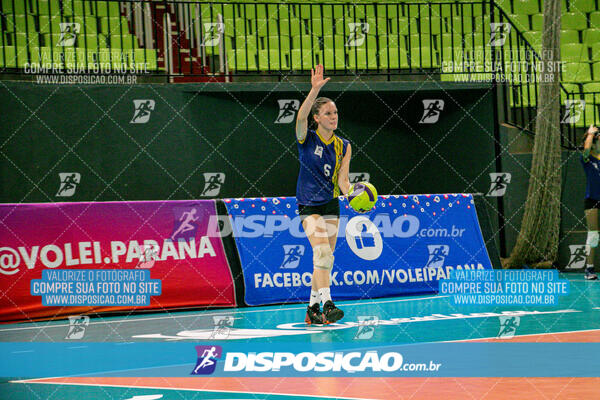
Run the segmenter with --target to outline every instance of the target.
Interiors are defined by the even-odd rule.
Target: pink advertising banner
[[[0,322],[28,321],[82,313],[145,309],[167,309],[189,307],[214,307],[235,306],[235,288],[220,236],[206,234],[209,224],[216,219],[216,205],[214,200],[191,200],[187,201],[154,201],[26,204],[0,204]]]

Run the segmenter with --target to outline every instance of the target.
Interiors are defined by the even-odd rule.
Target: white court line
[[[135,316],[126,319],[94,322],[89,321],[89,325],[133,322],[168,319],[172,319],[192,317],[196,318],[201,315],[197,313],[188,315],[174,316],[177,311],[173,312],[173,311],[168,314],[170,315],[150,318],[135,318]],[[432,296],[415,298],[401,299],[382,301],[370,302],[367,300],[357,303],[352,303],[338,302],[338,304],[346,306],[378,304],[411,301],[416,301],[432,299],[439,299],[449,297],[449,295],[445,296]],[[223,309],[222,311],[213,313],[204,313],[200,312],[202,316],[222,315],[225,313],[241,313],[245,314],[269,311],[265,309]],[[13,331],[35,329],[63,328],[71,326],[68,324],[55,324],[51,325],[41,326],[22,327],[16,328],[0,329],[0,332],[7,331]],[[283,311],[292,310],[306,310],[305,306],[299,307],[285,307]]]
[[[67,385],[78,386],[89,386],[112,387],[123,387],[133,389],[146,389],[169,390],[183,390],[199,392],[206,392],[229,393],[244,394],[253,395],[257,394],[275,396],[285,396],[308,397],[319,399],[321,398],[332,399],[355,400],[377,400],[370,398],[343,397],[337,396],[311,395],[300,394],[284,393],[254,392],[249,392],[229,390],[218,390],[204,389],[177,387],[175,388],[171,386],[166,387],[154,386],[132,386],[128,385],[106,384],[78,383],[46,382],[35,382],[36,380],[45,379],[57,379],[55,378],[37,378],[29,380],[9,381],[9,383],[41,384]]]
[[[512,337],[523,337],[532,336],[549,335],[569,333],[583,332],[587,332],[600,331],[600,329],[590,329],[586,330],[582,330],[564,331],[558,332],[536,333],[519,335],[515,335]],[[494,337],[477,338],[469,339],[451,340],[436,342],[432,342],[435,343],[463,342],[474,341],[492,339],[501,339],[496,336]],[[505,339],[507,343],[510,341],[510,338]]]

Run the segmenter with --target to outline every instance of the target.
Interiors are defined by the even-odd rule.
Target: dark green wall
[[[218,197],[294,195],[298,166],[293,124],[275,124],[279,112],[277,99],[296,99],[302,101],[310,88],[308,84],[277,83],[108,86],[56,86],[11,82],[4,82],[0,87],[0,134],[1,202],[101,201],[199,198],[204,189],[204,172],[225,172],[226,178]],[[462,84],[458,86],[438,82],[374,83],[330,83],[320,93],[335,100],[339,111],[339,135],[349,139],[353,148],[351,171],[366,172],[381,193],[486,192],[489,188],[489,173],[494,171],[492,98],[486,86]],[[442,99],[446,104],[437,124],[419,124],[423,111],[422,99]],[[81,181],[72,197],[57,197],[60,171],[81,173]],[[135,99],[153,99],[155,107],[147,124],[131,124]]]

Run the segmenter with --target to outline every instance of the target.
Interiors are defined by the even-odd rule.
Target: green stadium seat
[[[322,7],[322,14],[324,18],[333,18],[338,19],[343,18],[344,14],[344,5],[340,4],[323,4]]]
[[[529,44],[536,49],[537,49],[541,48],[542,42],[542,32],[538,31],[531,31],[527,32],[523,32],[523,35]]]
[[[3,46],[0,50],[0,68],[16,68],[15,47],[13,46]]]
[[[543,23],[544,25],[543,18],[543,14],[536,14],[531,17],[531,29],[534,31],[538,31],[542,32],[543,30]],[[564,27],[564,24],[561,24],[562,28],[566,30],[567,28]]]
[[[225,19],[224,22],[225,27],[224,28],[224,32],[225,36],[234,37],[238,35],[244,35],[247,30],[247,27],[245,27],[245,20],[239,18],[234,20],[232,19]]]
[[[406,43],[404,35],[399,37],[396,35],[378,35],[379,45],[379,49],[381,50],[389,48],[393,49],[396,48],[406,48]]]
[[[396,69],[405,68],[408,64],[408,60],[406,50],[397,48],[385,48],[379,51],[379,61],[381,68],[386,69]]]
[[[378,17],[382,17],[389,18],[398,17],[399,13],[399,8],[397,4],[385,4],[387,5],[380,4],[382,5],[377,5],[377,10],[376,8],[377,15]]]
[[[134,49],[134,62],[138,71],[143,67],[149,71],[154,71],[158,69],[157,65],[157,61],[156,50],[148,49]]]
[[[352,69],[362,70],[371,69],[377,69],[377,61],[376,52],[371,50],[367,51],[364,49],[356,49],[353,51],[349,51],[348,54],[349,68]]]
[[[258,46],[257,39],[255,36],[243,37],[245,36],[236,36],[235,40],[236,44],[235,48],[239,50],[243,50],[247,48],[252,51],[253,51],[257,50]]]
[[[582,128],[587,127],[591,124],[598,125],[600,118],[597,105],[590,103],[586,103],[585,108],[583,114],[579,120],[575,125]]]
[[[575,30],[561,30],[560,35],[560,44],[579,43],[580,43],[579,36],[579,32]]]
[[[247,55],[245,49],[236,49],[238,50],[228,49],[227,52],[227,59],[228,65],[230,70],[241,71],[257,71],[256,58],[256,52],[248,51]]]
[[[591,50],[592,60],[597,60],[600,54],[600,43],[597,44],[593,44],[591,47]]]
[[[587,20],[585,15],[580,13],[569,12],[562,14],[561,19],[561,28],[568,29],[579,30],[579,31],[587,29]]]
[[[77,39],[77,47],[82,48],[96,49],[97,48],[107,48],[107,41],[105,36],[101,34],[89,34],[87,35],[79,35]]]
[[[444,33],[440,35],[440,47],[443,48],[457,46],[458,48],[462,48],[462,40],[463,36],[456,34],[446,33]]]
[[[438,67],[439,65],[437,61],[437,54],[434,50],[424,46],[422,47],[413,47],[408,54],[409,61],[412,69],[428,69]]]
[[[267,10],[268,14],[267,13],[268,18],[274,19],[276,20],[282,18],[286,18],[286,19],[290,18],[290,16],[288,4],[281,3],[277,3],[275,4],[268,4]]]
[[[285,52],[280,52],[276,50],[259,50],[258,63],[258,68],[261,70],[274,70],[289,69],[288,61],[289,57],[289,53]]]
[[[278,24],[276,20],[270,19],[269,20],[265,19],[258,19],[254,20],[252,32],[256,31],[259,37],[263,37],[273,35],[278,35]]]
[[[17,46],[16,49],[16,56],[17,68],[24,68],[27,64],[31,62],[31,56],[29,50],[27,46]]]
[[[578,84],[569,83],[565,83],[561,82],[562,87],[566,90],[560,90],[561,96],[561,105],[564,105],[564,101],[568,98],[566,93],[573,93],[578,92],[580,91],[579,86]]]
[[[593,79],[600,82],[600,62],[594,62],[592,65]]]
[[[117,16],[113,17],[103,17],[99,18],[100,22],[100,32],[104,34],[104,35],[127,34],[130,32],[128,22],[125,17],[120,17]]]
[[[409,31],[414,34],[418,33],[418,27],[417,20],[412,18],[410,20],[406,18],[401,17],[397,19],[388,19],[388,23],[390,32],[390,34],[408,35]]]
[[[1,3],[3,12],[7,14],[22,14],[22,15],[26,14],[26,8],[25,1],[21,0],[2,0]]]
[[[539,8],[538,0],[513,0],[513,14],[529,15],[533,15],[542,12]]]
[[[584,83],[592,81],[591,77],[590,66],[588,63],[570,63],[566,62],[565,65],[564,71],[561,71],[562,79],[563,81],[567,82]]]
[[[440,48],[440,44],[441,36],[439,35],[433,35],[426,33],[419,35],[411,35],[406,38],[410,40],[410,44],[407,43],[407,47],[416,47],[421,46],[434,48],[435,49]]]
[[[441,19],[436,17],[429,18],[428,16],[422,16],[420,20],[420,24],[419,26],[420,32],[424,33],[439,34],[441,33],[443,27],[441,23]]]
[[[435,15],[441,19],[448,18],[456,14],[453,14],[453,10],[452,9],[454,5],[455,4],[449,3],[447,4],[442,4],[436,5],[435,11]]]
[[[84,34],[91,34],[98,32],[97,20],[98,21],[96,17],[90,16],[83,17],[75,16],[72,21],[80,24],[80,32]]]
[[[391,27],[389,23],[389,20],[385,18],[380,17],[378,18],[368,18],[367,21],[370,25],[368,35],[386,35],[390,33]]]
[[[600,29],[589,29],[583,32],[583,43],[587,45],[588,46],[592,46],[593,44],[600,43]]]
[[[60,33],[60,25],[61,21],[60,16],[55,16],[39,15],[39,29],[40,33]]]
[[[448,73],[449,72],[463,72],[463,68],[468,61],[469,57],[466,51],[458,47],[447,46],[442,48],[440,52],[440,56],[442,63],[442,69],[449,69]],[[444,67],[443,62],[446,62],[446,67]]]
[[[315,63],[315,58],[316,52],[311,52],[310,49],[308,51],[304,51],[304,49],[291,49],[291,63],[290,68],[294,70],[309,70],[314,67]]]
[[[79,10],[84,8],[79,4],[77,4],[82,2],[78,0],[62,0],[62,15],[65,16],[74,16],[76,13],[76,4],[80,5],[78,6]]]
[[[511,4],[511,0],[496,0],[495,2],[497,6],[499,6],[504,12],[508,14],[512,14],[513,12]]]
[[[112,1],[111,2],[107,1],[98,0],[96,3],[96,15],[103,17],[105,16],[110,17],[116,17],[120,16],[119,3]]]
[[[333,29],[334,24],[332,20],[328,18],[324,18],[321,20],[320,18],[318,21],[321,26],[321,30],[322,34],[327,35],[332,35],[333,33],[334,27]],[[314,25],[315,21],[313,21]]]
[[[93,2],[86,1],[74,0],[73,9],[73,15],[81,17],[86,16],[95,16],[95,8]]]
[[[295,36],[291,38],[292,45],[291,46],[292,49],[304,49],[308,50],[312,49],[316,50],[320,49],[320,44],[319,37],[315,36],[307,35],[298,35],[300,36]]]
[[[584,93],[585,92],[595,92],[599,93],[596,96],[596,101],[591,101],[600,104],[600,93],[600,82],[591,82],[593,83],[589,83],[583,84]]]
[[[472,16],[475,17],[480,17],[484,15],[489,15],[487,4],[481,3],[475,3],[471,4],[466,4],[462,7],[458,7],[456,11],[453,15],[461,15],[461,13],[466,17]]]
[[[583,14],[591,12],[596,11],[596,6],[594,0],[567,0],[568,2],[569,11],[572,12]]]
[[[254,9],[254,4],[238,4],[235,8],[234,15],[235,13],[236,18],[251,19],[252,19],[256,18],[255,7]]]
[[[264,50],[270,49],[273,50],[278,50],[280,49],[285,52],[289,52],[290,48],[290,38],[287,36],[281,36],[271,36],[260,38],[259,43],[259,49]]]
[[[100,34],[89,34],[87,35],[79,34],[76,40],[75,45],[82,48],[85,47],[94,49],[99,47],[102,48],[107,48],[106,38]],[[59,46],[61,34],[42,34],[44,47],[62,47],[64,46]]]
[[[599,29],[600,29],[600,11],[596,11],[589,14],[590,28]]]
[[[138,45],[137,38],[133,35],[127,34],[122,35],[109,35],[110,41],[110,47],[112,48],[127,49],[131,49],[139,47]]]
[[[469,33],[473,31],[473,26],[472,19],[459,16],[455,16],[452,20],[452,24],[450,27],[450,33],[458,34]],[[487,29],[489,32],[489,27]]]
[[[31,34],[33,33],[27,34],[29,33],[16,33],[16,42],[17,47],[29,47],[27,46],[35,47],[39,47],[39,36],[37,33]],[[15,41],[12,41],[14,45]]]
[[[298,17],[303,19],[320,18],[321,16],[321,9],[318,4],[302,4],[304,5],[300,5]]]
[[[301,33],[301,29],[300,20],[298,19],[291,19],[289,20],[280,20],[280,31],[282,35],[286,35],[293,36],[298,35]]]
[[[530,30],[529,17],[528,15],[527,15],[512,14],[508,16],[510,21],[513,26],[513,30],[515,28],[521,32]]]
[[[325,48],[322,53],[323,59],[323,64],[325,69],[334,70],[342,70],[346,69],[346,53],[342,49],[336,48],[335,51],[331,48]]]
[[[34,16],[32,15],[22,15],[8,14],[5,19],[6,23],[4,31],[9,32],[25,32],[27,31],[37,33]]]
[[[335,48],[336,53],[336,57],[341,53],[345,53],[349,47],[345,46],[346,38],[341,35],[324,35],[323,38],[323,46],[324,50],[331,50]]]
[[[46,15],[55,16],[68,15],[66,14],[62,14],[63,10],[60,5],[60,0],[37,0],[37,4],[34,7],[34,12],[40,15]],[[67,14],[70,15],[72,14]]]
[[[588,52],[588,47],[580,43],[573,43],[561,45],[561,60],[569,62],[574,62],[587,61],[589,57]]]

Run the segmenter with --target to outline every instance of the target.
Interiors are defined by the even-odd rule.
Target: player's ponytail
[[[314,115],[318,115],[321,107],[325,104],[329,102],[333,102],[334,101],[326,97],[318,97],[313,104],[309,117],[309,126],[308,124],[309,129],[316,130],[317,126],[318,126],[316,122],[314,120]]]

